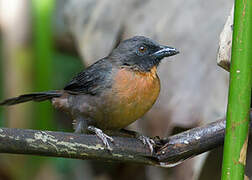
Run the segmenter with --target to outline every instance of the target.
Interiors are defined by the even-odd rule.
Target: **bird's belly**
[[[103,116],[100,121],[97,121],[97,126],[103,129],[121,129],[127,126],[141,117],[150,109],[155,102],[159,94],[160,90],[160,82],[158,77],[154,71],[155,74],[138,74],[129,72],[125,71],[127,72],[122,72],[115,78],[115,82],[112,88],[112,93],[109,93],[106,98],[104,98],[106,102],[106,106],[102,107]]]

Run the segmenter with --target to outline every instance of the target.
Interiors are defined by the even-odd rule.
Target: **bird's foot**
[[[154,149],[153,146],[155,145],[155,141],[152,139],[148,137],[143,135],[139,135],[137,138],[145,145],[147,145],[152,155]]]
[[[112,149],[109,144],[109,141],[114,142],[113,138],[109,136],[104,133],[103,132],[102,130],[93,126],[89,126],[86,128],[90,131],[95,133],[98,137],[99,138],[100,138],[107,149],[111,151]]]
[[[120,132],[126,134],[133,136],[138,139],[145,145],[147,145],[151,153],[152,154],[154,150],[154,148],[153,148],[156,144],[154,140],[151,138],[140,134],[140,133],[133,131],[125,129],[121,129]]]

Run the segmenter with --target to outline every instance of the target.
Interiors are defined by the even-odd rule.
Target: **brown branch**
[[[23,129],[5,128],[0,128],[0,152],[3,153],[26,154],[30,154],[46,156],[63,157],[67,158],[86,159],[112,160],[127,161],[149,164],[156,164],[156,161],[151,159],[151,155],[146,147],[143,146],[140,141],[133,138],[114,137],[114,143],[110,145],[113,149],[111,152],[105,149],[101,142],[95,135],[91,135],[71,133],[60,132],[44,131]]]
[[[175,165],[184,160],[195,156],[199,154],[210,150],[223,144],[224,138],[225,120],[223,119],[207,125],[189,130],[176,135],[172,136],[165,140],[156,140],[158,145],[153,154],[150,153],[148,148],[145,146],[138,140],[134,138],[122,137],[113,137],[115,142],[110,145],[113,149],[111,152],[105,149],[101,142],[96,136],[92,135],[70,133],[20,129],[4,128],[0,128],[0,153],[29,154],[58,157],[82,159],[95,159],[107,161],[118,161],[139,163],[151,165],[158,165],[168,167]]]
[[[160,148],[156,154],[156,156],[163,166],[168,166],[176,164],[183,161],[184,160],[215,148],[223,144],[224,140],[225,130],[225,119],[220,120],[201,127],[194,128],[176,135],[169,137],[166,141],[165,145]]]

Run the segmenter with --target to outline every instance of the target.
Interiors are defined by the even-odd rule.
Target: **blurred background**
[[[77,73],[100,58],[105,56],[122,40],[137,35],[143,35],[154,39],[162,44],[169,45],[177,48],[181,53],[162,62],[158,71],[162,84],[160,97],[152,109],[141,119],[129,127],[146,135],[163,137],[214,121],[225,116],[228,88],[228,73],[216,65],[216,58],[219,35],[231,10],[233,1],[229,0],[217,0],[207,1],[193,0],[189,1],[183,0],[91,0],[0,0],[0,99],[10,97],[29,92],[40,91],[51,89],[61,89]],[[4,154],[0,155],[0,179],[14,180],[33,179],[37,180],[44,179],[50,180],[69,179],[101,180],[124,179],[162,180],[167,179],[185,180],[198,179],[220,179],[222,152],[220,148],[184,162],[176,167],[167,169],[136,164],[116,163],[108,163],[97,161],[87,161],[66,159]],[[33,102],[6,108],[0,108],[0,125],[6,127],[61,131],[67,131],[72,132],[72,122],[68,116],[53,109],[49,102],[36,103]],[[250,152],[248,158],[248,166],[252,162]],[[247,170],[247,175],[251,177],[251,171]]]

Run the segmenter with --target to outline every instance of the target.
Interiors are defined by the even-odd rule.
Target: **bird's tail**
[[[10,98],[0,102],[0,105],[6,105],[8,106],[17,104],[29,101],[34,101],[38,102],[42,101],[49,100],[55,97],[59,97],[63,94],[62,93],[61,91],[48,91],[46,92],[41,92],[26,94],[18,96],[19,97]]]

